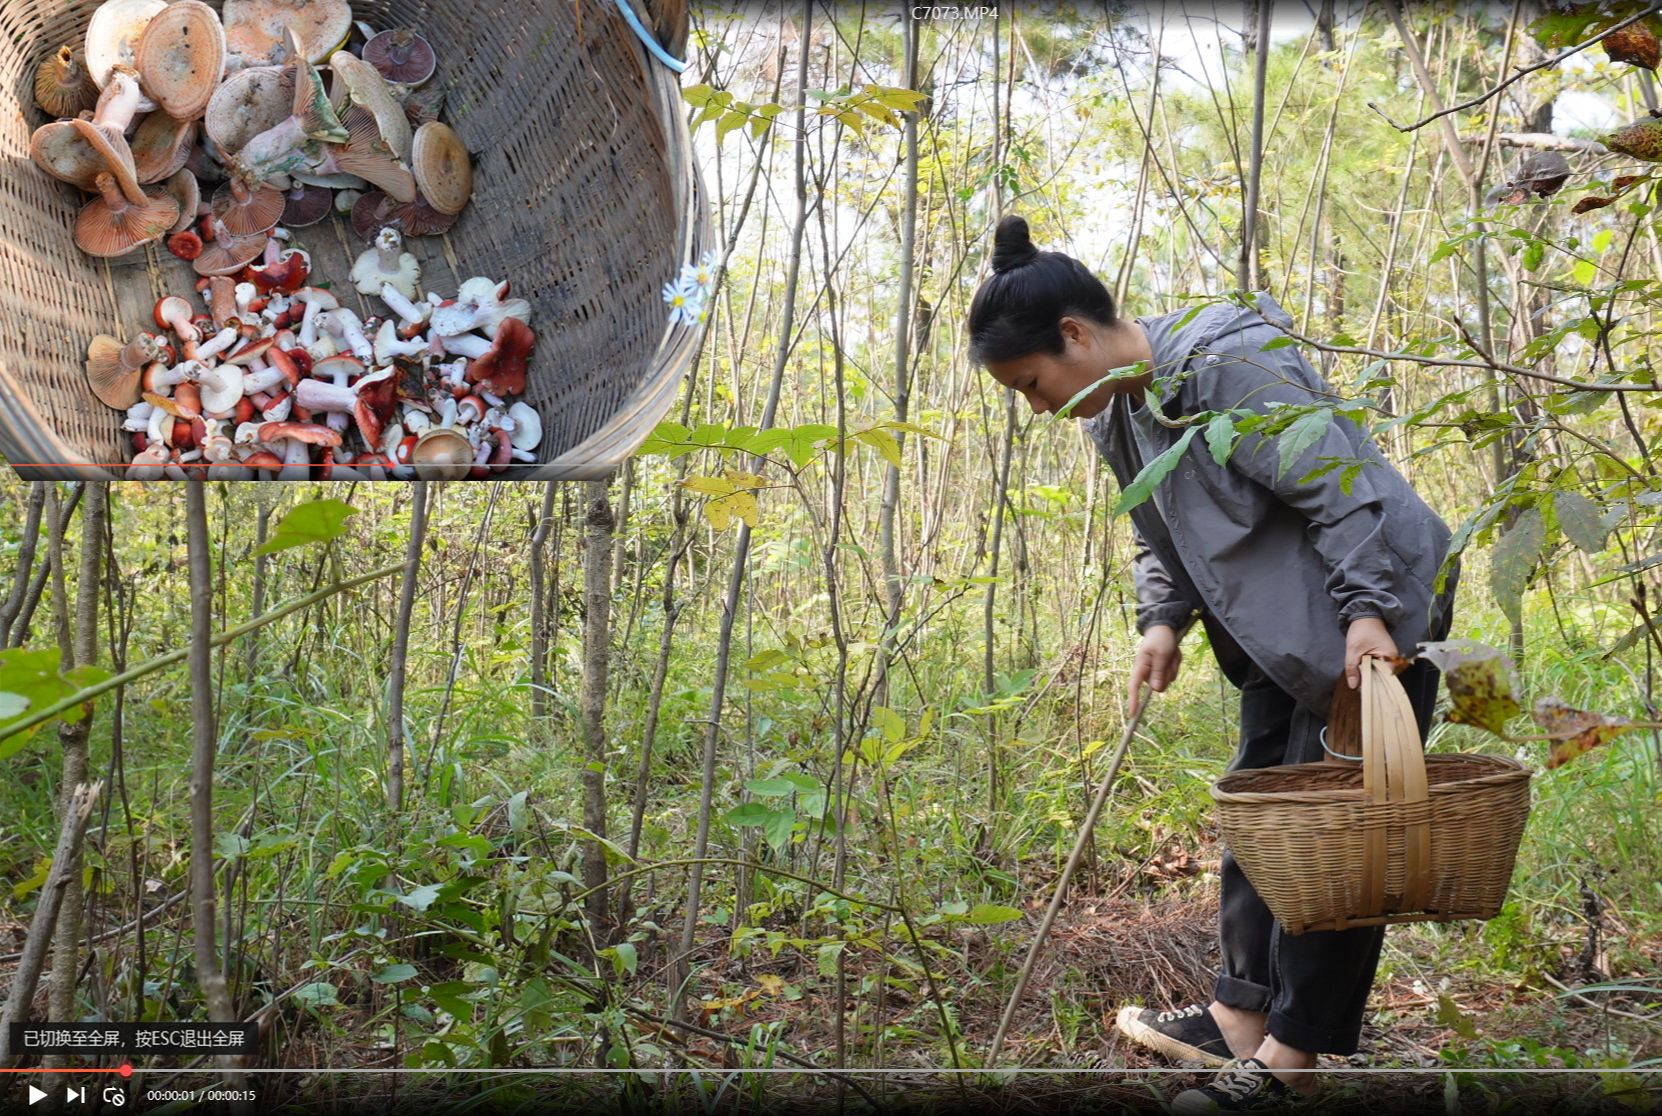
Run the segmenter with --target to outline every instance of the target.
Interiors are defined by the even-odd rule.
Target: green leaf
[[[1597,555],[1603,551],[1608,533],[1602,522],[1602,513],[1595,502],[1581,493],[1570,491],[1559,491],[1553,495],[1553,505],[1560,529],[1571,542],[1589,555]]]
[[[797,819],[794,811],[790,809],[770,810],[763,827],[768,844],[777,850],[785,850],[789,848]]]
[[[847,945],[846,941],[834,941],[821,944],[816,951],[817,969],[818,975],[826,978],[835,977],[837,970],[837,962]]]
[[[90,665],[71,672],[67,677],[59,671],[60,651],[56,646],[37,650],[19,648],[0,652],[0,691],[26,703],[26,708],[0,722],[0,761],[20,751],[49,721],[21,733],[6,735],[7,722],[18,720],[29,715],[29,711],[48,707],[73,694],[79,689],[108,677],[108,673]],[[61,715],[65,723],[76,723],[85,715],[83,706],[75,705]],[[84,685],[76,684],[85,677]]]
[[[1288,347],[1297,344],[1296,340],[1290,336],[1282,335],[1274,338],[1262,345],[1259,351],[1266,352]]]
[[[227,860],[235,860],[246,854],[249,848],[249,840],[238,833],[226,832],[219,835],[214,844],[215,855]]]
[[[1438,1023],[1467,1039],[1476,1039],[1479,1035],[1471,1017],[1462,1012],[1453,999],[1445,994],[1439,994],[1436,1014]]]
[[[303,986],[294,992],[293,999],[301,1005],[314,1008],[326,1006],[334,1006],[339,1004],[337,990],[333,985],[326,982],[315,982]]]
[[[855,435],[855,439],[874,447],[889,464],[899,467],[902,462],[901,450],[895,438],[886,430],[874,428],[861,431]]]
[[[973,925],[994,925],[1017,920],[1022,917],[1022,912],[1015,907],[989,904],[978,904],[971,908],[966,917],[966,921]]]
[[[1210,421],[1205,429],[1205,438],[1213,459],[1220,467],[1225,465],[1232,450],[1236,436],[1234,422],[1228,414],[1218,414]]]
[[[743,803],[724,814],[724,820],[730,825],[741,828],[748,827],[757,827],[765,825],[772,811],[762,803],[756,802]]]
[[[1276,441],[1280,453],[1277,478],[1281,479],[1307,450],[1320,441],[1331,424],[1333,415],[1331,410],[1323,408],[1311,412],[1298,419],[1277,437]]]
[[[1522,598],[1545,540],[1544,520],[1539,507],[1531,507],[1522,512],[1510,529],[1500,536],[1492,549],[1490,581],[1497,603],[1514,626],[1522,625]]]
[[[384,984],[398,983],[415,977],[417,973],[415,966],[405,963],[391,964],[371,977],[373,982]]]
[[[755,779],[747,780],[745,784],[746,789],[752,794],[761,797],[776,797],[795,793],[796,787],[794,783],[783,777],[773,779]]]
[[[886,741],[893,742],[903,739],[905,729],[905,723],[903,718],[897,713],[890,709],[880,706],[873,706],[872,711],[872,719]]]
[[[418,887],[409,893],[402,895],[396,896],[397,902],[419,912],[426,912],[438,897],[443,885],[439,884],[426,884]]]
[[[269,554],[293,547],[331,541],[345,533],[345,520],[358,511],[343,501],[331,498],[298,505],[286,514],[271,538],[254,553],[260,555]]]
[[[1176,467],[1200,427],[1189,427],[1177,442],[1146,465],[1122,492],[1110,516],[1116,517],[1147,501],[1151,497],[1156,486]]]
[[[612,953],[621,973],[626,973],[631,976],[635,974],[638,962],[637,948],[631,943],[626,941],[618,943],[608,951]]]

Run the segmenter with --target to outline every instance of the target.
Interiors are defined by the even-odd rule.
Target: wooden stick
[[[986,1062],[987,1068],[995,1068],[1006,1033],[1057,915],[1065,899],[1070,880],[1082,857],[1097,820],[1127,753],[1130,742],[1149,706],[1151,696],[1144,686],[1137,709],[1127,724],[1109,769],[1100,784],[1087,815],[1080,828],[1073,848],[1056,883],[1053,896],[1034,938],[1003,1013]]]

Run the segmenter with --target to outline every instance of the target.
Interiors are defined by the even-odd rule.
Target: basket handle
[[[1368,656],[1361,661],[1361,725],[1364,799],[1370,803],[1426,803],[1429,796],[1424,756],[1415,715],[1402,686],[1386,660]],[[1404,825],[1404,882],[1401,896],[1386,895],[1387,833],[1381,827],[1368,831],[1365,843],[1363,892],[1373,914],[1384,914],[1388,903],[1394,910],[1423,911],[1430,900],[1430,826],[1428,813],[1424,820]]]

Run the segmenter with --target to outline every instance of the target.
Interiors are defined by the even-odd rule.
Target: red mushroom
[[[289,249],[283,253],[278,262],[270,265],[252,265],[247,270],[247,278],[263,293],[293,293],[305,285],[310,273],[310,263],[306,253],[297,249]]]
[[[170,236],[166,243],[168,250],[179,259],[193,261],[201,256],[203,249],[203,239],[194,231],[187,229]]]
[[[341,435],[324,425],[298,422],[272,422],[261,425],[257,433],[257,441],[267,443],[283,439],[293,439],[309,445],[337,447],[342,444]]]
[[[504,318],[498,330],[490,351],[470,363],[466,371],[466,379],[499,397],[517,395],[525,391],[527,372],[526,363],[534,346],[535,336],[531,328],[518,318]]]

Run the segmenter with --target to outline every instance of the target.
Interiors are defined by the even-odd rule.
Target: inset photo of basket
[[[538,0],[514,5],[385,0],[7,0],[0,24],[0,454],[25,479],[598,479],[620,465],[668,411],[705,328],[701,316],[665,313],[664,289],[711,261],[711,222],[679,95],[687,9],[673,0]]]

